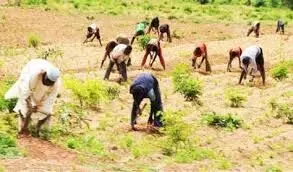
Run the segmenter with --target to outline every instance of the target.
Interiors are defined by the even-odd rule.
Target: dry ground
[[[263,116],[268,109],[268,101],[272,96],[276,96],[292,89],[292,77],[281,83],[274,80],[267,74],[267,83],[266,87],[260,86],[260,79],[255,80],[255,87],[246,82],[241,86],[236,85],[240,73],[235,60],[233,64],[233,72],[227,74],[226,67],[228,48],[240,45],[243,49],[251,45],[256,44],[262,46],[264,50],[265,65],[267,69],[280,59],[280,53],[284,58],[293,59],[293,46],[292,28],[287,29],[288,33],[283,36],[273,34],[274,28],[270,25],[263,26],[261,37],[257,39],[253,37],[244,37],[248,25],[242,24],[232,24],[228,25],[219,23],[207,24],[181,23],[163,20],[171,24],[172,29],[184,38],[174,39],[173,43],[163,43],[163,51],[167,64],[167,71],[160,71],[160,66],[157,62],[154,67],[159,70],[146,70],[160,76],[160,82],[165,109],[186,109],[189,113],[188,120],[199,120],[201,112],[212,111],[219,113],[236,113],[243,118],[248,127],[234,132],[223,131],[203,126],[198,129],[196,134],[200,141],[200,145],[214,149],[226,155],[233,164],[232,171],[262,171],[266,168],[255,164],[254,160],[262,152],[265,156],[265,163],[279,165],[286,171],[293,171],[293,153],[285,150],[286,146],[293,143],[293,129],[292,125],[283,124],[282,121],[273,119],[268,120]],[[5,62],[0,71],[2,74],[18,74],[22,66],[30,59],[36,57],[38,50],[27,48],[27,38],[30,32],[36,33],[41,36],[42,48],[59,48],[64,52],[64,56],[55,60],[55,64],[66,73],[72,73],[78,77],[83,77],[89,74],[99,78],[103,78],[104,70],[97,67],[104,52],[104,47],[99,47],[97,42],[82,45],[86,27],[89,22],[84,15],[71,14],[33,9],[5,8],[0,7],[0,17],[4,16],[0,22],[0,46],[1,50],[12,49],[19,49],[11,55],[0,55],[0,59]],[[191,164],[169,164],[162,161],[162,155],[154,155],[146,159],[132,160],[121,154],[111,162],[105,162],[101,159],[66,150],[48,142],[33,138],[23,138],[18,140],[19,145],[24,148],[27,153],[25,158],[0,160],[7,171],[100,171],[115,170],[128,171],[132,169],[138,169],[135,160],[139,165],[151,163],[154,168],[164,171],[196,171],[208,167],[208,161],[195,162]],[[203,106],[195,106],[189,102],[185,102],[181,95],[173,93],[169,71],[179,62],[190,63],[190,56],[195,44],[201,41],[206,42],[213,71],[209,76],[194,72],[204,83],[204,93],[201,98]],[[122,94],[118,100],[104,107],[102,112],[92,117],[95,122],[106,113],[113,115],[113,119],[124,121],[107,132],[119,133],[120,132],[130,132],[128,126],[128,117],[130,113],[132,100],[127,87],[122,87]],[[132,34],[134,25],[139,19],[131,17],[116,17],[99,15],[95,17],[95,21],[101,28],[103,44],[120,33]],[[246,89],[249,94],[248,100],[242,108],[234,109],[226,106],[223,96],[224,89],[228,86],[234,86],[240,89]],[[131,79],[143,71],[139,70],[139,66],[143,53],[135,42],[135,48],[132,54],[133,66],[129,68],[128,73]],[[139,138],[148,134],[143,132],[134,133]],[[262,141],[256,143],[253,139],[257,137]],[[283,149],[277,149],[271,145],[277,145]],[[110,78],[115,78],[118,74],[112,74]]]

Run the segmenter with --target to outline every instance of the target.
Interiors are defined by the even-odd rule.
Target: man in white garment
[[[240,57],[241,65],[242,72],[239,81],[239,83],[240,85],[243,78],[246,79],[246,76],[248,72],[248,66],[251,65],[251,70],[249,74],[253,77],[252,78],[250,81],[252,82],[255,76],[254,74],[258,71],[260,72],[262,78],[263,84],[264,86],[265,84],[265,75],[264,62],[263,51],[261,47],[254,45],[255,46],[251,46],[246,49],[245,50]]]
[[[86,43],[89,41],[87,40],[91,38],[90,42],[91,42],[96,38],[97,38],[100,44],[100,46],[102,46],[100,33],[99,29],[96,24],[93,23],[89,25],[87,29],[87,32],[85,41],[82,43]]]
[[[38,134],[43,124],[47,123],[49,126],[50,118],[53,112],[53,106],[55,102],[61,83],[60,75],[60,71],[50,63],[48,61],[41,59],[34,59],[27,63],[24,67],[18,80],[10,89],[5,95],[5,99],[19,98],[13,111],[20,114],[19,121],[19,134],[28,134],[28,126],[31,119],[31,115],[34,113],[40,113],[45,115],[44,119],[39,119],[36,128]]]

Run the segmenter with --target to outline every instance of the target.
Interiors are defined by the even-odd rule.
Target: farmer
[[[131,126],[133,130],[136,130],[134,125],[136,124],[137,120],[137,115],[142,113],[139,107],[141,103],[144,98],[149,98],[151,102],[151,108],[149,117],[148,122],[148,124],[154,125],[156,127],[162,127],[162,121],[161,116],[162,115],[157,112],[163,111],[163,107],[161,97],[158,80],[151,74],[149,73],[142,73],[138,75],[138,76],[133,82],[130,88],[130,92],[133,96],[134,101],[133,104],[131,115]]]
[[[199,68],[200,68],[204,60],[205,60],[206,67],[206,71],[207,71],[211,72],[211,68],[208,60],[207,49],[206,45],[204,43],[201,43],[194,49],[193,53],[192,62],[192,66],[195,70],[196,68],[196,64],[197,65],[196,61],[198,57],[202,57],[201,63],[197,66]]]
[[[132,45],[134,41],[137,36],[140,36],[145,34],[146,22],[145,21],[143,22],[137,23],[135,33],[132,38],[131,42],[131,46]]]
[[[148,55],[150,55],[150,61],[149,65],[151,68],[158,54],[160,61],[160,62],[164,70],[165,70],[165,63],[164,59],[162,55],[162,50],[160,45],[160,41],[157,39],[151,39],[146,46],[145,50],[145,54],[142,61],[141,66],[141,68],[143,68],[146,62]]]
[[[258,38],[259,37],[260,23],[259,21],[255,21],[251,27],[249,29],[247,35],[248,36],[253,32],[254,32],[256,37]]]
[[[130,42],[127,36],[122,34],[121,34],[117,36],[115,40],[112,40],[108,42],[105,49],[105,53],[102,61],[101,64],[100,68],[102,68],[103,65],[107,57],[109,57],[110,60],[110,54],[113,50],[118,44],[122,44],[129,45]],[[130,66],[131,64],[131,60],[130,57],[127,63],[127,66]],[[119,71],[119,68],[117,65],[118,69]]]
[[[168,24],[164,24],[159,27],[160,34],[159,39],[162,40],[164,36],[164,33],[168,34],[167,35],[167,41],[172,42],[170,30],[170,28]]]
[[[156,17],[154,18],[153,18],[151,22],[147,33],[150,33],[151,30],[155,32],[156,33],[160,32],[159,31],[159,22],[160,24],[159,19],[160,18]]]
[[[129,56],[132,51],[132,47],[129,45],[122,44],[118,44],[113,50],[110,55],[110,62],[105,74],[104,79],[104,80],[108,80],[111,72],[113,68],[113,67],[115,63],[118,67],[119,65],[119,71],[122,76],[122,81],[127,81],[127,71],[125,62],[128,60]]]
[[[228,72],[231,72],[232,64],[233,59],[236,57],[238,58],[239,62],[239,66],[241,69],[240,57],[242,53],[242,49],[239,47],[234,47],[236,48],[231,48],[229,51],[229,59],[227,69]]]
[[[28,134],[28,127],[33,113],[40,113],[46,116],[42,119],[39,119],[36,127],[38,134],[43,124],[47,123],[49,125],[51,117],[53,113],[53,106],[55,102],[61,83],[60,76],[60,71],[50,63],[48,61],[41,59],[34,59],[25,65],[21,73],[20,77],[14,85],[10,89],[5,95],[5,99],[19,98],[14,109],[15,113],[19,113],[19,134]]]
[[[255,76],[253,75],[258,71],[259,71],[261,75],[263,83],[264,86],[265,84],[265,75],[264,62],[263,51],[261,47],[257,46],[250,46],[244,51],[240,58],[242,71],[239,81],[239,83],[240,85],[243,77],[245,80],[248,72],[248,66],[251,65],[251,69],[250,74],[252,77],[253,78],[249,81],[252,82]]]
[[[282,20],[279,19],[277,22],[277,26],[276,33],[278,33],[280,31],[281,34],[284,34],[284,30],[285,24]]]
[[[102,43],[101,42],[99,28],[95,25],[97,24],[92,23],[94,24],[90,24],[87,29],[87,33],[85,41],[82,43],[86,43],[89,41],[87,40],[91,38],[90,42],[91,42],[96,38],[97,38],[100,44],[101,47],[102,45]]]

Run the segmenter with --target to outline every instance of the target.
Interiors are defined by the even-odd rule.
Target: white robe
[[[8,91],[5,95],[5,99],[19,98],[18,99],[17,103],[14,109],[15,112],[19,113],[19,110],[24,116],[28,113],[28,108],[26,100],[29,97],[31,97],[31,102],[32,106],[38,106],[37,111],[46,114],[52,114],[53,110],[53,106],[55,102],[59,89],[61,85],[61,79],[59,78],[52,87],[43,85],[42,80],[42,74],[47,71],[48,68],[53,67],[53,65],[47,61],[42,59],[35,59],[27,63],[23,69],[19,78],[15,84]]]

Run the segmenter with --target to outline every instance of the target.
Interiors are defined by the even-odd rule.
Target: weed
[[[243,125],[243,121],[238,117],[229,113],[226,115],[219,115],[214,112],[212,113],[207,113],[203,114],[202,118],[202,122],[203,122],[211,126],[226,128],[229,130],[233,130],[239,128]]]
[[[0,133],[0,158],[4,157],[5,158],[10,157],[21,156],[22,154],[22,152],[17,148],[16,144],[16,140],[12,137],[9,135],[4,133]]]
[[[288,77],[288,73],[293,71],[293,61],[291,60],[286,60],[288,61],[283,61],[276,64],[270,71],[271,74],[273,78],[280,80],[281,80]]]
[[[269,103],[272,111],[275,118],[280,118],[285,119],[283,120],[289,124],[293,124],[293,107],[292,102],[284,102],[286,101],[281,102],[275,99],[271,99]]]
[[[55,47],[57,48],[50,48],[47,50],[43,50],[39,51],[38,56],[43,59],[50,60],[55,60],[59,57],[63,57],[64,53],[59,47]]]
[[[242,106],[243,102],[247,100],[247,96],[243,94],[243,92],[238,89],[234,88],[229,88],[225,90],[225,98],[227,102],[228,102],[231,107],[238,107]]]
[[[189,101],[197,100],[199,95],[203,94],[202,93],[202,85],[200,80],[191,76],[191,71],[189,67],[188,69],[188,66],[184,64],[180,64],[176,66],[172,73],[172,76],[173,82],[175,86],[175,91],[180,93],[184,95],[185,99]]]
[[[197,148],[191,148],[187,149],[182,149],[177,152],[175,157],[175,161],[181,163],[189,163],[195,160],[200,161],[200,160],[209,159],[216,157],[216,153],[213,151],[209,149]]]
[[[144,36],[139,37],[138,41],[139,45],[142,49],[145,49],[146,46],[150,40],[151,39],[150,36],[146,35],[142,35]]]
[[[69,137],[66,142],[67,147],[71,149],[73,149],[84,152],[89,153],[96,155],[104,155],[104,147],[102,143],[93,136],[76,136],[74,137]]]
[[[31,47],[37,48],[39,46],[40,42],[40,37],[37,35],[33,33],[31,33],[28,38],[28,43],[30,48]]]
[[[280,167],[276,166],[272,166],[268,168],[267,167],[266,172],[282,172],[282,169]]]
[[[0,111],[2,111],[9,110],[7,111],[12,112],[14,107],[15,107],[17,100],[18,99],[5,100],[4,97],[5,94],[8,90],[13,84],[15,82],[14,78],[8,77],[4,78],[0,83]]]

